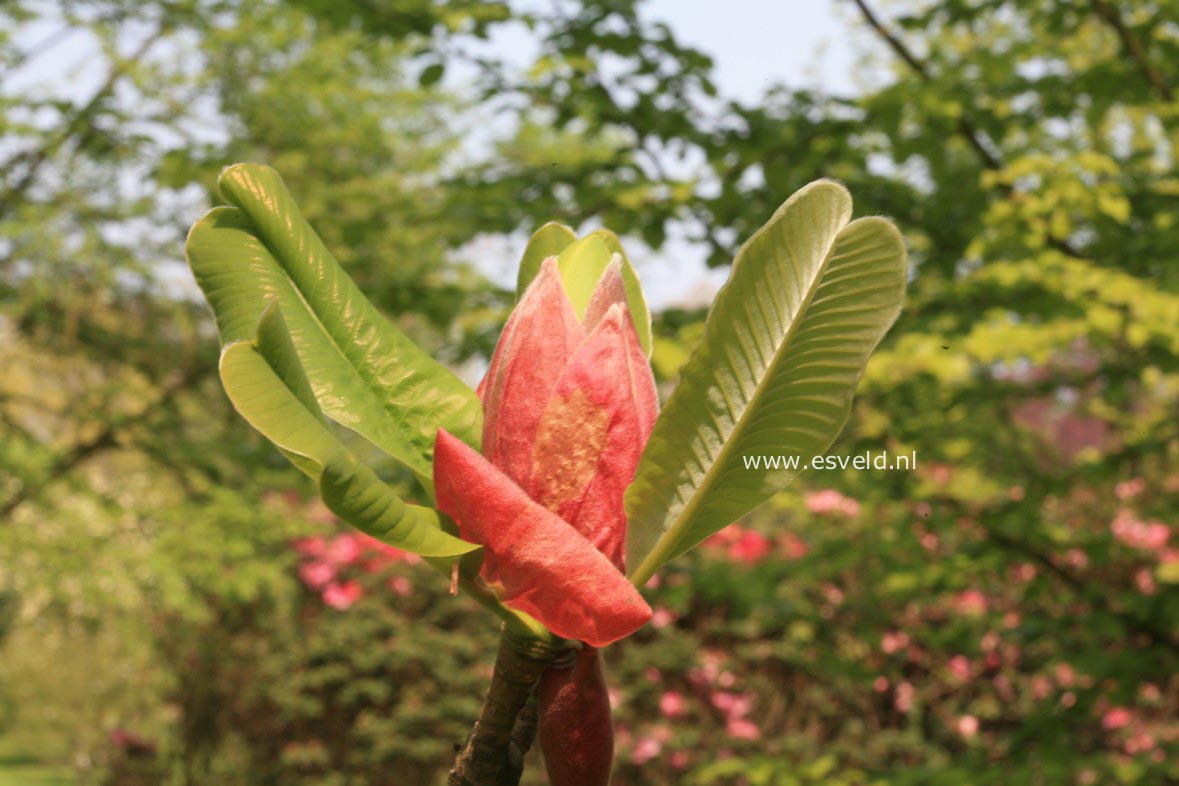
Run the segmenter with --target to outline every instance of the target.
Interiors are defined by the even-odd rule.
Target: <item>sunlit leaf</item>
[[[334,514],[374,537],[405,550],[431,557],[456,556],[478,548],[444,531],[437,510],[405,503],[365,465],[358,461],[331,431],[318,407],[276,302],[265,311],[253,340],[233,342],[224,348],[220,365],[221,380],[229,398],[241,415],[285,454],[302,471],[318,483],[324,502]]]
[[[652,350],[652,336],[651,317],[637,273],[625,252],[617,235],[607,229],[599,229],[578,240],[570,228],[551,221],[535,232],[527,247],[519,269],[517,290],[520,295],[536,275],[544,259],[550,256],[558,257],[563,283],[579,317],[583,316],[591,294],[614,253],[622,258],[622,270],[627,302],[639,341],[646,355],[650,357]]]
[[[627,564],[632,566],[632,581],[641,586],[659,567],[757,506],[790,481],[798,470],[746,469],[745,456],[799,456],[802,463],[826,450],[841,430],[848,415],[855,387],[871,352],[899,313],[905,283],[906,257],[902,238],[890,222],[875,217],[850,223],[851,197],[840,184],[820,180],[794,194],[739,251],[730,280],[716,298],[701,342],[682,370],[681,380],[659,418],[626,497],[628,524]]]
[[[193,227],[186,246],[189,262],[216,315],[223,345],[251,338],[257,320],[269,301],[278,300],[295,349],[321,409],[332,419],[357,432],[411,469],[429,489],[433,440],[440,426],[476,447],[479,442],[481,411],[476,395],[465,384],[401,333],[364,297],[304,219],[276,172],[267,167],[242,163],[224,171],[219,182],[225,197],[237,207],[216,208]]]

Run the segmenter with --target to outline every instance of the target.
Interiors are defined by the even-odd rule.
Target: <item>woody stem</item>
[[[517,786],[523,769],[523,760],[531,745],[535,730],[535,708],[530,706],[530,700],[543,672],[562,651],[549,642],[523,638],[506,629],[500,641],[491,684],[474,727],[458,754],[449,775],[448,786]]]

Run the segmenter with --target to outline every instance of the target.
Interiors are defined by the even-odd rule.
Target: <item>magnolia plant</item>
[[[742,457],[760,454],[815,456],[827,450],[848,417],[854,389],[870,354],[899,312],[906,279],[905,246],[893,225],[880,217],[851,220],[851,196],[836,182],[816,181],[790,197],[737,254],[729,281],[716,297],[701,338],[661,413],[651,368],[652,323],[636,274],[615,235],[603,229],[580,239],[561,224],[546,224],[530,239],[520,267],[518,297],[481,384],[475,391],[405,337],[368,302],[303,218],[276,172],[247,163],[227,168],[218,182],[228,206],[215,208],[192,228],[186,248],[190,266],[215,313],[223,349],[219,373],[228,396],[241,415],[316,483],[327,507],[343,520],[393,546],[421,555],[500,619],[503,633],[488,696],[449,775],[452,786],[514,785],[537,735],[552,786],[605,786],[614,752],[610,708],[599,650],[641,628],[653,614],[639,591],[661,566],[765,501],[789,482],[795,471],[745,463]],[[360,436],[414,473],[426,504],[410,504],[359,459],[334,423]]]

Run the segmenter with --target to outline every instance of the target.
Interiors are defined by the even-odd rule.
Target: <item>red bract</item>
[[[542,677],[538,688],[539,738],[551,786],[608,786],[614,750],[613,728],[609,698],[600,655],[596,650],[586,649],[579,652],[572,664],[550,667]]]
[[[653,377],[627,310],[619,265],[610,265],[590,300],[584,321],[577,316],[562,285],[555,259],[547,260],[508,321],[480,390],[485,413],[482,456],[442,429],[435,450],[434,471],[438,507],[456,520],[462,538],[484,546],[482,576],[508,606],[531,615],[559,636],[601,647],[633,632],[650,618],[652,611],[624,575],[625,514],[622,499],[655,420],[658,407]]]

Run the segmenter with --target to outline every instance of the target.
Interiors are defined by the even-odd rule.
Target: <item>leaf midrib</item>
[[[631,576],[632,583],[641,588],[667,558],[666,553],[672,550],[662,544],[671,541],[670,535],[678,530],[684,522],[690,522],[703,502],[704,495],[699,492],[712,482],[740,438],[747,425],[749,412],[755,408],[748,403],[736,420],[733,427],[712,464],[693,493],[692,497],[670,527],[666,529],[655,545]],[[838,245],[839,237],[851,222],[846,222],[835,235],[828,250],[802,300],[795,316],[791,321],[772,357],[748,401],[756,402],[773,375],[770,371],[775,368],[789,346],[798,326],[803,320]]]

